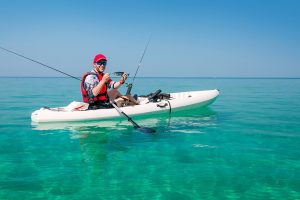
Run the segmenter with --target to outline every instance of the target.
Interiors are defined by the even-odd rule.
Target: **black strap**
[[[171,104],[169,101],[169,100],[165,100],[168,102],[169,106],[169,116],[171,113],[171,109],[172,111]]]

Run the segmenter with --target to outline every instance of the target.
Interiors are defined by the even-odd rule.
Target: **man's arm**
[[[92,90],[93,95],[96,96],[99,94],[102,88],[106,82],[110,80],[109,74],[108,73],[104,75],[102,79]]]
[[[101,90],[105,83],[103,80],[103,78],[92,90],[93,95],[96,96],[100,93]]]
[[[118,89],[121,85],[125,83],[126,78],[127,80],[127,75],[125,72],[122,76],[120,81],[114,83],[113,88]]]

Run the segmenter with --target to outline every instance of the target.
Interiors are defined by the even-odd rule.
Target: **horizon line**
[[[244,76],[204,76],[186,76],[182,77],[178,76],[140,76],[135,78],[194,78],[213,79],[300,79],[300,77],[275,77],[271,77],[257,76],[259,77],[251,76],[248,77]],[[0,78],[71,78],[73,77],[61,76],[0,76]],[[111,77],[113,78],[117,78],[119,77],[113,76]],[[128,77],[131,78],[133,77]],[[80,78],[79,76],[78,78]]]

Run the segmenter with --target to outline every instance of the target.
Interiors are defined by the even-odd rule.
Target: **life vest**
[[[83,100],[85,103],[89,103],[90,104],[95,103],[99,101],[100,102],[106,102],[108,100],[107,91],[108,86],[107,85],[111,82],[111,78],[106,84],[104,84],[100,91],[98,95],[93,97],[94,98],[90,98],[85,88],[84,89],[84,84],[85,80],[88,75],[96,75],[100,83],[101,79],[102,81],[103,75],[104,74],[100,74],[91,72],[88,72],[83,75],[81,83],[81,89]]]

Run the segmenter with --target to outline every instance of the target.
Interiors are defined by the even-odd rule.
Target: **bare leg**
[[[129,105],[138,105],[139,103],[139,102],[135,100],[132,96],[128,94],[129,95],[122,96],[120,92],[116,89],[111,89],[113,90],[108,91],[108,95],[110,100],[116,102],[118,107],[123,107],[123,106],[125,102],[126,101],[124,100],[129,101]]]
[[[138,101],[133,98],[133,97],[129,94],[124,95],[128,98],[131,103],[133,103],[133,105],[137,105],[140,103]]]
[[[111,89],[113,90],[108,91],[108,95],[110,100],[113,101],[117,98],[122,96],[120,92],[116,89]]]
[[[125,102],[125,100],[121,98],[120,97],[122,96],[120,92],[116,89],[111,89],[113,90],[108,91],[108,94],[110,101],[115,101],[118,107],[123,107],[123,106]]]
[[[115,101],[118,107],[123,107],[125,102],[125,100],[121,98],[117,98],[116,100],[115,98]]]
[[[127,101],[127,105],[137,105],[140,103],[134,99],[131,95],[124,95],[120,97],[125,100],[126,103]]]

